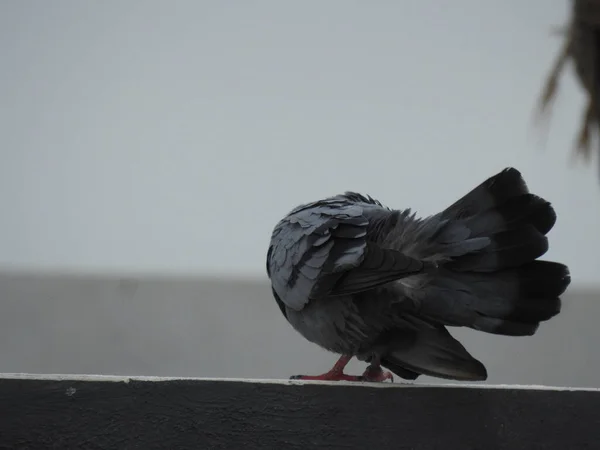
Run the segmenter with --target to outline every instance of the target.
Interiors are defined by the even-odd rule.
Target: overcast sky
[[[348,1],[340,0],[264,1],[135,0],[94,2],[21,0],[0,2],[0,204],[0,265],[30,268],[188,273],[232,273],[264,276],[264,261],[272,226],[296,204],[351,189],[368,193],[396,208],[412,207],[424,215],[437,212],[492,174],[511,164],[521,170],[533,191],[554,202],[559,218],[551,238],[550,257],[570,264],[576,282],[595,282],[600,248],[600,186],[595,169],[571,164],[569,155],[580,120],[583,97],[570,69],[564,77],[547,139],[531,125],[532,111],[543,81],[561,45],[561,38],[550,36],[551,27],[565,23],[569,4],[566,0]]]

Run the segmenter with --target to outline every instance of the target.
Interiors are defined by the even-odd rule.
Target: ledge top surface
[[[374,387],[387,389],[392,388],[411,388],[415,389],[428,388],[450,388],[459,389],[464,388],[491,389],[534,390],[557,391],[577,391],[600,392],[600,388],[590,387],[581,387],[534,385],[500,384],[454,383],[412,383],[408,382],[392,383],[364,383],[337,381],[306,381],[300,380],[278,379],[230,378],[173,377],[149,376],[130,376],[83,374],[45,374],[23,373],[0,373],[0,379],[11,380],[56,381],[111,382],[118,382],[129,383],[130,381],[151,382],[189,381],[204,382],[226,382],[285,385],[295,386],[310,385],[344,386],[361,387]]]

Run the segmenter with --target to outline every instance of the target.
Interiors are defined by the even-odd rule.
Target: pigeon
[[[274,226],[267,255],[266,268],[275,302],[291,326],[307,340],[330,352],[340,355],[332,369],[320,375],[294,375],[291,379],[342,381],[394,382],[394,374],[404,380],[415,380],[421,375],[459,381],[482,381],[487,379],[487,368],[448,332],[448,327],[465,327],[491,334],[510,336],[532,336],[541,323],[557,315],[561,309],[561,296],[571,282],[568,267],[561,263],[539,259],[549,248],[547,234],[556,223],[556,213],[549,202],[530,192],[520,172],[510,167],[489,178],[440,213],[421,219],[409,210],[390,209],[371,197],[350,191],[297,207]],[[362,375],[347,375],[344,369],[353,357],[368,364]]]

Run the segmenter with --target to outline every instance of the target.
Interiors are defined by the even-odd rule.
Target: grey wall
[[[0,372],[79,373],[211,377],[285,378],[293,374],[325,371],[331,365],[335,357],[308,343],[289,326],[277,308],[265,281],[173,278],[120,279],[116,277],[79,277],[0,274]],[[599,292],[579,290],[575,287],[566,294],[563,314],[541,327],[536,336],[529,338],[516,338],[491,336],[469,330],[454,331],[472,353],[488,366],[490,383],[541,384],[600,387],[600,331],[596,325],[600,312]],[[362,371],[362,364],[354,362],[349,371]]]

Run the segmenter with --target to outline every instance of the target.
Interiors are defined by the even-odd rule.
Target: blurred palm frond
[[[588,162],[592,154],[591,144],[593,129],[598,140],[600,136],[600,0],[571,0],[572,6],[570,19],[568,25],[562,29],[554,30],[554,34],[560,34],[564,36],[562,48],[546,80],[539,102],[538,112],[541,117],[547,114],[558,90],[558,80],[567,62],[571,61],[574,65],[577,78],[587,95],[587,103],[577,137],[575,148],[575,156],[581,156]]]

